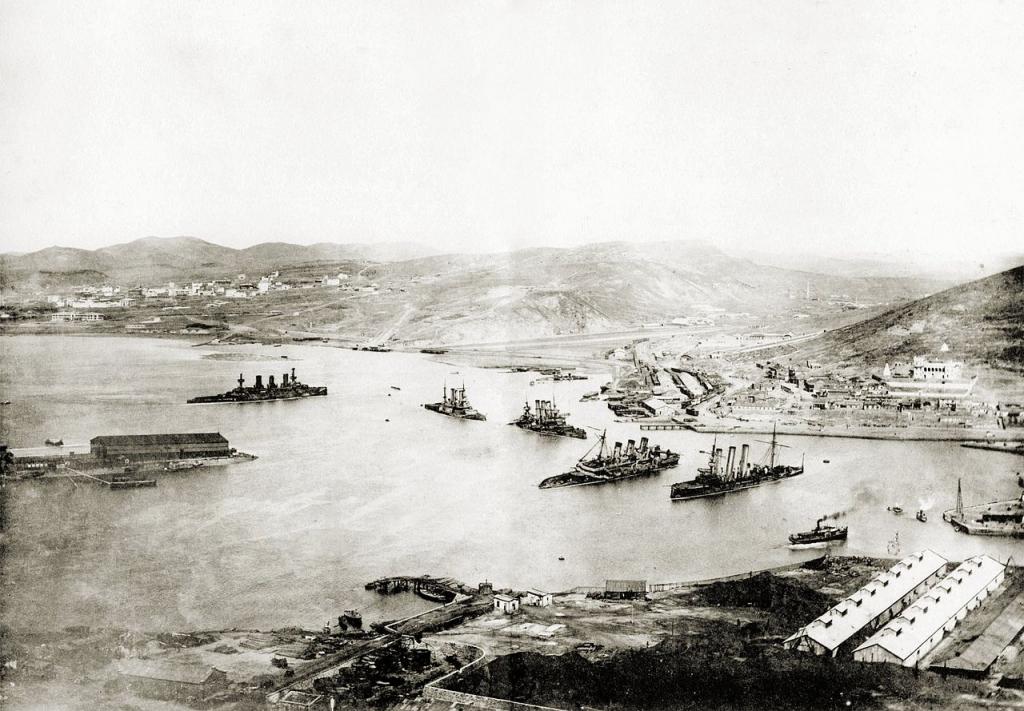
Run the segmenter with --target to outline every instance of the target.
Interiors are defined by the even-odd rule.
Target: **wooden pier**
[[[640,424],[640,430],[643,431],[680,430],[692,429],[690,426],[673,422],[668,422],[666,423],[644,423]]]

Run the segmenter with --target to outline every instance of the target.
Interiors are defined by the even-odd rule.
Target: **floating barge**
[[[560,488],[564,487],[601,484],[655,474],[662,470],[676,466],[680,460],[680,455],[669,450],[663,450],[657,445],[649,448],[647,437],[641,437],[639,448],[635,446],[635,440],[629,439],[624,451],[621,442],[616,442],[612,450],[607,449],[606,432],[602,432],[598,442],[578,461],[573,470],[544,479],[539,485],[540,489]],[[596,450],[597,454],[590,458],[586,457]]]
[[[963,506],[961,483],[958,481],[957,499],[956,508],[943,512],[943,517],[956,531],[971,535],[995,536],[1019,538],[1024,538],[1024,494],[1013,500],[998,501],[972,506]]]
[[[271,374],[266,385],[262,382],[262,376],[257,374],[255,384],[246,388],[244,375],[240,374],[238,381],[238,387],[225,393],[216,395],[195,397],[187,400],[188,404],[229,403],[244,403],[294,399],[327,395],[327,386],[311,386],[300,382],[295,373],[295,368],[291,368],[291,374],[283,373],[281,383],[275,383],[275,377]]]
[[[533,411],[528,402],[525,404],[523,413],[518,419],[510,423],[520,428],[548,436],[564,436],[582,439],[586,439],[587,435],[585,430],[568,424],[566,420],[568,413],[563,413],[550,401],[537,399]]]

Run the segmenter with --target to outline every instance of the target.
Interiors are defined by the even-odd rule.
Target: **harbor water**
[[[887,556],[897,535],[902,554],[927,546],[952,560],[985,551],[1003,560],[1020,552],[1020,541],[957,535],[940,516],[954,505],[958,477],[968,504],[1019,496],[1016,475],[1024,460],[1013,455],[962,448],[954,443],[898,442],[801,437],[781,437],[783,462],[806,461],[806,475],[723,497],[671,503],[668,486],[693,476],[714,438],[686,431],[640,432],[637,424],[615,423],[604,402],[578,402],[582,393],[597,389],[608,374],[595,372],[589,380],[552,383],[534,374],[457,367],[420,354],[362,352],[317,346],[197,346],[183,341],[133,338],[32,336],[0,338],[3,438],[13,447],[40,447],[48,437],[78,444],[102,434],[220,431],[236,449],[259,456],[255,462],[162,474],[157,488],[117,491],[70,480],[13,482],[8,488],[8,520],[2,569],[3,622],[13,627],[115,626],[149,630],[318,626],[355,606],[370,620],[410,615],[430,605],[408,594],[384,598],[362,588],[372,578],[395,574],[435,574],[511,587],[559,590],[621,577],[670,582],[726,575],[795,562],[821,553],[788,549],[787,534],[812,527],[820,515],[838,512],[851,534],[841,553]],[[643,436],[682,454],[680,466],[649,478],[610,485],[539,490],[541,479],[570,469],[606,427],[610,442]],[[328,397],[253,404],[187,405],[186,398],[232,389],[239,374],[280,375],[293,367],[306,384],[329,386]],[[509,426],[527,400],[550,399],[571,412],[569,423],[589,428],[588,441],[541,436]],[[424,410],[422,403],[439,401],[444,384],[465,385],[470,403],[488,417],[486,422],[459,421]],[[767,448],[752,437],[718,437],[719,447],[751,442],[755,458]],[[919,507],[930,514],[927,524],[914,520]],[[906,511],[901,517],[886,510],[896,504]]]

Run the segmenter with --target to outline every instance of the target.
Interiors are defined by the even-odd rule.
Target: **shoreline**
[[[720,424],[706,425],[695,423],[665,423],[650,422],[641,424],[641,430],[644,424],[655,425],[650,429],[659,429],[657,425],[678,425],[674,429],[687,430],[702,434],[771,435],[774,429],[778,436],[800,436],[876,440],[907,441],[943,441],[979,444],[990,443],[1024,443],[1024,430],[1018,433],[1012,433],[1002,430],[978,432],[956,428],[922,427],[907,427],[903,428],[881,427],[840,428],[832,426],[815,427],[804,425],[777,425],[742,423],[731,425]],[[1005,451],[1014,451],[1008,447]],[[984,449],[989,447],[976,447]]]

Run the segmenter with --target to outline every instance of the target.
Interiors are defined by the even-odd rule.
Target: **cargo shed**
[[[221,433],[205,433],[187,433],[97,436],[90,440],[90,453],[95,457],[102,460],[127,459],[134,461],[139,460],[179,459],[206,457],[229,457],[231,453],[228,441]]]

